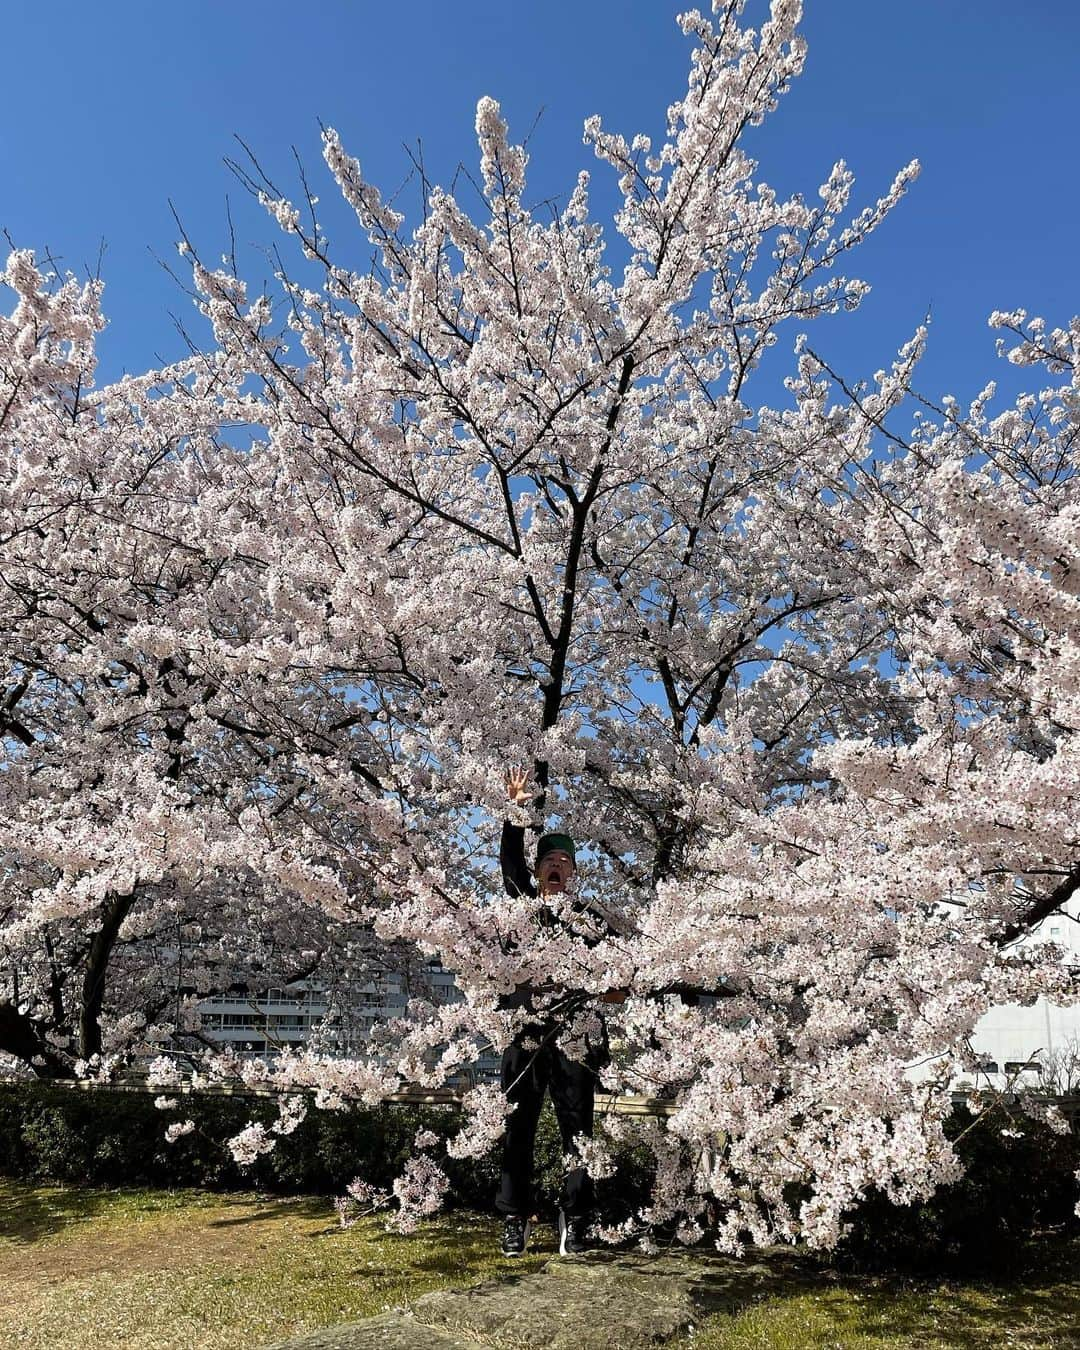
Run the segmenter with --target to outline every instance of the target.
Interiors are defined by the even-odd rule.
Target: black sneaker
[[[568,1216],[560,1209],[558,1219],[559,1251],[561,1255],[573,1255],[587,1252],[592,1248],[587,1236],[588,1220],[583,1216]]]
[[[501,1250],[503,1255],[507,1257],[515,1257],[524,1253],[531,1230],[531,1222],[523,1216],[515,1215],[508,1215],[505,1219]]]

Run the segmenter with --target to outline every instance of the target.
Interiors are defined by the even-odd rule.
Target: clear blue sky
[[[225,196],[232,198],[240,245],[273,242],[277,227],[243,197],[221,160],[236,151],[234,131],[250,143],[287,196],[297,195],[290,149],[295,144],[323,201],[322,220],[339,240],[348,228],[321,160],[317,118],[336,127],[370,179],[391,190],[409,170],[401,142],[422,140],[430,177],[447,183],[460,159],[475,169],[474,108],[480,94],[496,96],[519,136],[544,112],[530,143],[532,197],[566,193],[583,164],[605,176],[581,142],[582,119],[596,111],[615,129],[661,134],[665,106],[683,92],[688,46],[664,0],[402,0],[389,6],[361,0],[190,0],[187,4],[24,0],[6,8],[4,23],[7,134],[0,146],[0,223],[22,247],[49,248],[76,272],[94,264],[103,238],[108,328],[101,345],[104,378],[183,354],[167,311],[191,310],[149,251],[177,263],[170,196],[205,259],[215,260],[227,247]],[[1080,194],[1075,155],[1076,75],[1080,65],[1080,5],[1062,0],[807,0],[807,72],[748,146],[777,190],[813,192],[839,156],[857,173],[856,207],[876,198],[907,159],[919,157],[924,174],[852,269],[874,286],[861,316],[812,326],[813,342],[856,377],[884,364],[933,303],[932,351],[920,382],[928,393],[972,394],[995,365],[987,312],[1022,305],[1060,324],[1080,309],[1075,233]],[[269,268],[249,251],[242,270],[257,282]]]

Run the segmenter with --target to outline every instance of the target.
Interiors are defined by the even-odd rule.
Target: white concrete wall
[[[1019,1067],[1037,1059],[1045,1068],[1053,1069],[1055,1059],[1059,1061],[1072,1051],[1077,1061],[1073,1074],[1074,1090],[1080,1087],[1080,1005],[1060,1007],[1041,998],[1032,1006],[1004,1005],[991,1009],[976,1025],[971,1044],[987,1065],[986,1072],[960,1074],[954,1081],[955,1086],[987,1086],[998,1088],[1041,1085],[1045,1076],[1033,1068],[1023,1069]],[[1051,916],[1017,944],[1019,948],[1051,940],[1061,945],[1080,963],[1080,899],[1073,899],[1064,913]],[[930,1071],[926,1065],[908,1071],[912,1078],[921,1078]]]
[[[1023,1064],[1036,1055],[1045,1066],[1071,1052],[1080,1056],[1080,1005],[1060,1007],[1039,999],[1033,1006],[1005,1005],[993,1009],[978,1022],[973,1040],[974,1048],[998,1067],[998,1074],[991,1074],[990,1081],[996,1086],[1002,1086],[1009,1075],[1006,1066]],[[1066,913],[1051,916],[1040,925],[1031,938],[1025,939],[1018,946],[1051,940],[1062,945],[1080,964],[1080,900],[1074,899],[1066,908]],[[1041,1081],[1038,1075],[1028,1071],[1021,1074],[1018,1081],[1031,1084]]]

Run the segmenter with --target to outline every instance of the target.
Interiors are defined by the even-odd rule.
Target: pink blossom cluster
[[[386,1206],[390,1199],[389,1193],[382,1189],[374,1186],[360,1178],[355,1178],[347,1185],[345,1195],[335,1198],[334,1205],[339,1217],[339,1224],[342,1229],[347,1229],[353,1226],[359,1218],[364,1217]]]

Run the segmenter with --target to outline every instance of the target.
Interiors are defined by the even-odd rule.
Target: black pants
[[[564,1152],[575,1155],[574,1138],[579,1133],[591,1138],[593,1131],[594,1088],[598,1069],[607,1061],[606,1034],[603,1045],[589,1052],[584,1063],[572,1060],[555,1046],[555,1034],[550,1026],[529,1028],[514,1040],[503,1053],[500,1081],[507,1098],[517,1106],[508,1116],[503,1146],[501,1180],[494,1207],[502,1214],[529,1215],[532,1211],[533,1154],[537,1124],[546,1088],[550,1094],[559,1127]],[[559,1204],[568,1216],[585,1216],[591,1211],[593,1203],[593,1182],[583,1167],[575,1167],[565,1176]],[[534,1048],[526,1048],[521,1042],[530,1038]]]

